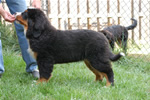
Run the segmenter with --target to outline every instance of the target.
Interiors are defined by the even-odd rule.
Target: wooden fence
[[[128,26],[132,24],[131,18],[135,18],[138,22],[137,26],[134,30],[130,31],[129,32],[129,43],[131,39],[131,44],[135,43],[140,49],[137,51],[134,49],[130,51],[129,49],[130,54],[131,53],[136,53],[141,54],[145,53],[146,54],[150,54],[150,44],[147,42],[150,41],[150,0],[43,0],[42,4],[44,5],[42,7],[45,12],[49,18],[50,21],[56,28],[65,30],[68,29],[91,29],[97,31],[103,29],[104,27],[116,24],[119,24],[124,26]],[[130,46],[133,47],[133,45]]]
[[[60,1],[63,1],[61,0],[56,0],[57,2],[55,9],[56,13],[52,13],[53,5],[54,0],[45,0],[47,5],[46,14],[49,16],[50,20],[57,19],[58,21],[58,26],[55,26],[59,29],[63,29],[61,26],[62,22],[60,21],[64,18],[67,23],[67,28],[64,29],[74,29],[72,28],[74,24],[70,21],[76,19],[77,19],[77,21],[76,23],[78,28],[80,29],[84,27],[84,22],[85,21],[81,22],[81,19],[86,19],[86,25],[87,29],[93,29],[92,27],[92,26],[96,26],[96,28],[94,28],[94,30],[99,30],[106,26],[108,26],[114,24],[129,25],[133,23],[130,20],[130,18],[136,18],[138,21],[138,39],[142,39],[142,27],[143,27],[142,25],[146,24],[147,28],[143,29],[143,30],[147,30],[144,33],[148,35],[150,35],[149,29],[150,25],[150,14],[149,10],[150,6],[150,1],[148,0],[126,0],[63,0],[67,2],[62,3],[67,6],[65,7],[67,8],[61,9],[61,6]],[[74,2],[74,9],[76,9],[75,12],[71,12],[72,7],[71,6],[71,2]],[[135,37],[134,30],[132,30],[131,35],[132,40],[135,40]],[[113,3],[114,4],[116,8],[112,10],[111,7]],[[93,13],[90,9],[94,7],[95,8],[95,12]],[[86,9],[81,9],[82,4],[83,6],[84,4]],[[121,5],[128,6],[128,8],[123,9],[123,6]],[[102,6],[104,10],[105,8],[105,12],[101,12],[102,8],[101,10]],[[84,16],[82,13],[81,15],[81,10],[85,10],[84,12]],[[65,10],[66,14],[62,15],[61,12],[63,12]],[[97,19],[93,22],[92,18],[94,17]],[[90,3],[95,3],[94,5],[90,5]],[[147,9],[147,11],[142,10],[144,9]],[[80,1],[83,1],[81,5]],[[130,13],[126,13],[127,10]],[[76,15],[72,14],[75,13],[76,13]],[[145,20],[145,22],[142,21]],[[107,5],[102,5],[105,4]],[[121,14],[124,13],[126,14]]]

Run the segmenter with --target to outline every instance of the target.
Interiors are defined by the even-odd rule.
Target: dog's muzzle
[[[21,15],[21,12],[17,12],[14,14],[15,16],[16,19],[18,15]],[[17,20],[14,21],[19,24],[21,23]]]
[[[15,19],[18,15],[21,15],[21,12],[17,12],[13,15],[15,15]]]

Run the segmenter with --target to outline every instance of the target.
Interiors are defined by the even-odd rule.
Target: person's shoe
[[[36,70],[32,72],[33,77],[35,78],[39,78],[40,77],[39,72],[40,71]]]

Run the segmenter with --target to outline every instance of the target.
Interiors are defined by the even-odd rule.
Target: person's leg
[[[2,47],[1,38],[0,41],[0,79],[1,77],[4,72],[4,67],[3,58],[2,51]]]
[[[24,29],[22,25],[18,24],[15,22],[14,23],[15,26],[18,39],[22,54],[23,60],[25,61],[26,65],[26,71],[30,73],[31,72],[35,72],[33,71],[37,70],[37,64],[35,60],[35,59],[32,58],[30,54],[29,54],[27,50],[28,48],[28,43],[24,34]],[[17,12],[22,12],[26,10],[27,9],[26,2],[25,0],[6,0],[6,2],[11,13],[13,14]]]

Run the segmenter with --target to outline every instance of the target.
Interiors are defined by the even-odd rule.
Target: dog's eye
[[[27,20],[28,16],[27,12],[24,12],[21,14],[24,20]]]

